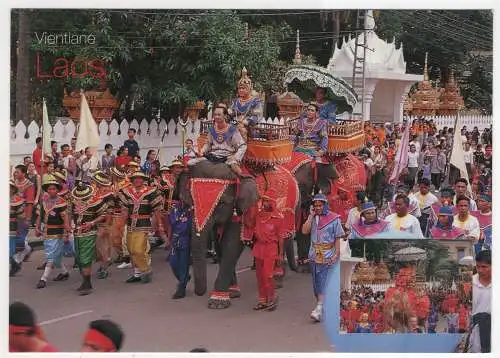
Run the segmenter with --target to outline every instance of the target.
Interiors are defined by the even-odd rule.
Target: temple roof
[[[402,43],[397,49],[395,41],[389,43],[379,38],[375,31],[375,22],[372,10],[368,10],[365,20],[365,26],[367,38],[366,63],[366,72],[381,73],[406,74],[406,62],[404,61],[403,48]],[[341,48],[336,47],[333,55],[328,64],[328,71],[338,73],[352,73],[355,48],[355,39],[350,36],[343,41]],[[364,44],[364,32],[358,35],[358,42]]]

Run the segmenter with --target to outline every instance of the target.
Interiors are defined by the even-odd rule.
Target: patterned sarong
[[[93,263],[96,259],[96,240],[97,238],[95,234],[90,235],[77,237],[76,236],[74,242],[78,265],[80,269],[87,268],[91,267]]]
[[[61,268],[61,262],[63,254],[64,242],[63,238],[52,238],[44,240],[44,246],[46,261],[48,263],[53,263],[57,268]]]

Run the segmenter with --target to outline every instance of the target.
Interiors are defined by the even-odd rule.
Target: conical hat
[[[149,178],[146,174],[141,171],[137,171],[135,172],[129,176],[132,181],[135,178],[143,178],[144,180],[148,180]]]
[[[93,180],[100,185],[105,186],[110,186],[113,184],[107,174],[101,171],[96,171],[91,177],[92,181]]]
[[[94,189],[89,185],[82,182],[79,182],[77,186],[72,190],[71,194],[74,199],[79,200],[88,200],[93,195],[94,191]]]

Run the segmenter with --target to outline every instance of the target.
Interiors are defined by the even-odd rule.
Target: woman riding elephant
[[[202,151],[204,158],[197,158],[189,161],[189,173],[185,172],[180,176],[177,184],[180,200],[186,204],[194,207],[194,221],[191,247],[192,263],[194,276],[195,290],[196,295],[204,295],[207,289],[207,275],[206,248],[211,232],[217,228],[220,238],[221,253],[219,271],[209,299],[209,308],[226,308],[230,306],[230,298],[239,296],[235,272],[235,267],[244,247],[243,242],[239,239],[242,230],[241,216],[257,201],[258,197],[256,184],[254,179],[243,175],[239,164],[246,150],[246,146],[238,130],[228,123],[228,113],[225,107],[220,105],[215,108],[214,115],[214,126],[210,128],[207,142]]]
[[[318,106],[314,103],[312,103],[307,106],[306,118],[299,118],[294,129],[294,152],[292,156],[292,160],[283,166],[295,176],[299,186],[301,201],[301,210],[297,212],[297,233],[296,238],[297,242],[299,271],[308,271],[307,259],[310,243],[310,236],[301,233],[301,227],[307,218],[312,201],[313,196],[320,192],[325,195],[329,195],[333,181],[337,176],[334,164],[324,157],[328,142],[327,121],[319,118]]]

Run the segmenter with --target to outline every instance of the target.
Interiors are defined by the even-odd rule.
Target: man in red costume
[[[273,276],[274,265],[277,259],[281,257],[281,251],[283,247],[283,241],[287,235],[283,228],[283,216],[278,210],[276,204],[276,193],[269,189],[262,197],[262,208],[257,214],[255,220],[255,242],[252,251],[256,261],[256,271],[259,295],[259,300],[254,309],[271,311],[276,309],[277,305],[277,297],[275,294],[275,284]]]

